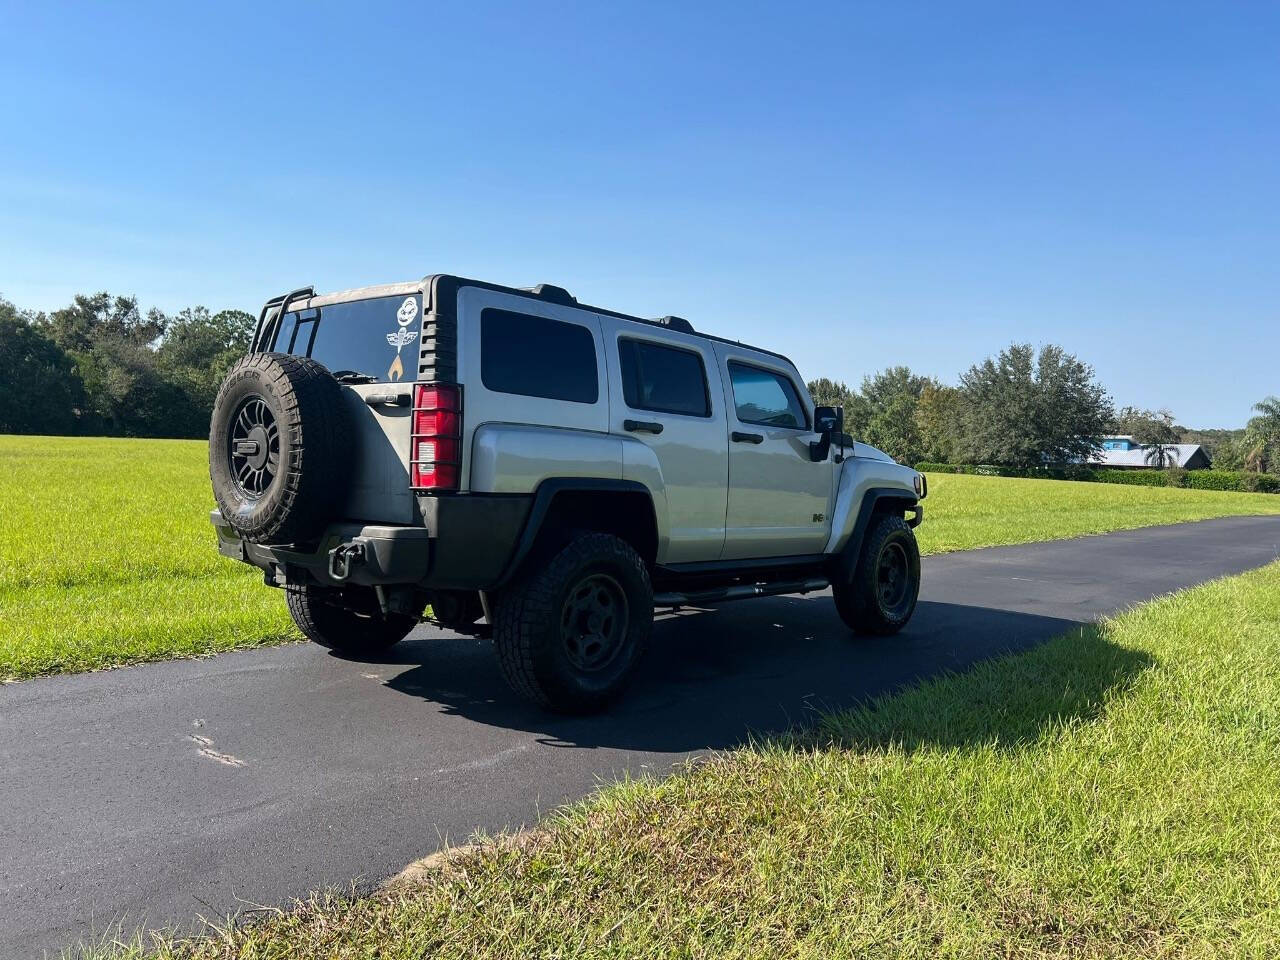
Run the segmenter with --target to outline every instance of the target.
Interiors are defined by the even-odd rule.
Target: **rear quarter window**
[[[481,311],[481,378],[485,388],[495,392],[589,404],[595,404],[599,398],[599,381],[595,339],[588,328],[581,325],[493,308]]]

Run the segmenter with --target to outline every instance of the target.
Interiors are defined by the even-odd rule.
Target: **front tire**
[[[632,677],[649,637],[653,619],[653,594],[647,568],[635,550],[622,539],[602,533],[579,533],[546,564],[518,580],[498,596],[494,612],[494,641],[501,669],[512,689],[541,707],[564,713],[588,713],[602,709],[622,692]]]
[[[867,533],[852,581],[833,584],[833,594],[838,612],[845,624],[858,633],[889,635],[899,632],[911,618],[917,603],[920,586],[920,555],[913,531],[901,516],[883,514],[876,517]]]
[[[308,639],[339,654],[357,659],[379,655],[389,649],[409,634],[417,623],[416,618],[400,614],[382,615],[373,589],[365,587],[327,588],[310,585],[290,585],[285,588],[288,609],[297,627]]]

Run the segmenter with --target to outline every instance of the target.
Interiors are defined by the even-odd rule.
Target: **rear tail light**
[[[461,456],[461,390],[457,384],[420,384],[415,384],[412,423],[410,478],[411,488],[425,490],[458,490]]]

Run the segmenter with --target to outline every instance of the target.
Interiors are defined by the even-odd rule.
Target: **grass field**
[[[296,636],[279,593],[262,586],[261,576],[218,554],[208,516],[212,506],[204,444],[191,441],[0,437],[0,678],[12,679],[165,658],[198,655],[231,648],[278,642]]]
[[[1042,646],[833,716],[812,732],[723,754],[666,780],[626,782],[551,817],[535,834],[489,842],[369,898],[324,897],[209,940],[152,943],[114,955],[215,958],[646,957],[980,958],[1275,957],[1280,936],[1280,571],[1280,564],[1174,595]]]
[[[213,505],[208,483],[205,445],[197,441],[0,437],[0,679],[8,680],[274,643],[296,638],[279,592],[264,587],[258,574],[217,554],[207,514]],[[924,552],[1050,539],[1233,514],[1280,513],[1280,496],[985,477],[932,475],[925,522],[918,530]]]

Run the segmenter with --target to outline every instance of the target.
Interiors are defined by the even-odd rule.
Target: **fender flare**
[[[832,580],[839,578],[842,583],[850,583],[855,573],[865,535],[878,504],[898,502],[904,512],[918,505],[919,501],[914,492],[902,488],[874,487],[865,491],[853,529],[848,540],[838,556],[833,573]]]
[[[494,589],[506,585],[532,551],[555,497],[563,492],[613,492],[643,495],[649,504],[656,535],[657,525],[651,490],[639,481],[606,478],[552,477],[541,481],[535,489],[533,503],[517,544]]]

